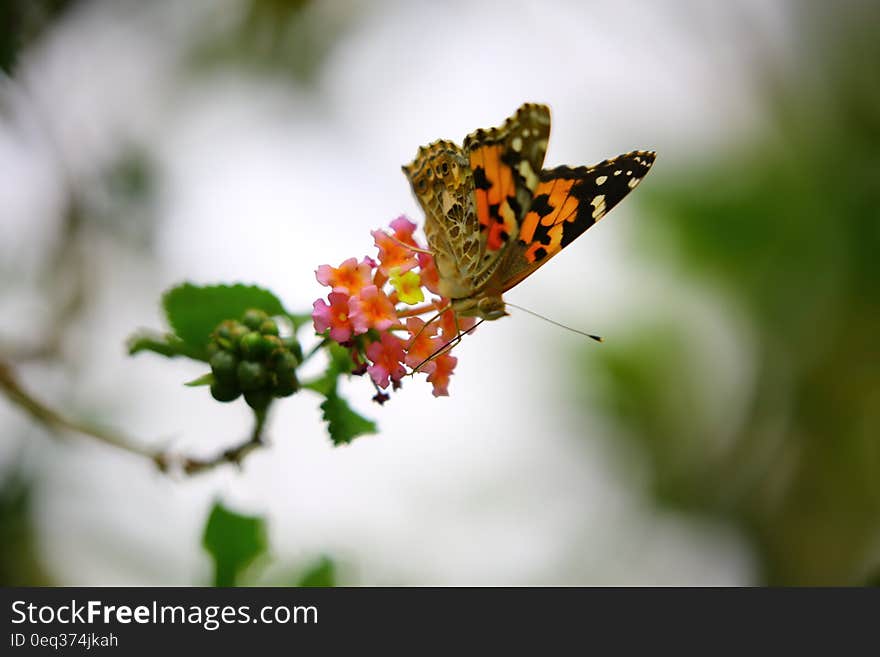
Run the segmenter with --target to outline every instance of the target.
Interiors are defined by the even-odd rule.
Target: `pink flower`
[[[355,258],[350,258],[341,263],[337,269],[326,265],[320,265],[316,271],[316,278],[320,284],[331,287],[334,292],[346,292],[351,295],[358,294],[362,288],[370,284],[372,269],[375,265],[371,259],[366,258],[359,264]]]
[[[332,292],[327,296],[330,302],[329,306],[322,298],[315,301],[313,305],[314,311],[312,315],[316,333],[323,333],[330,328],[330,338],[341,343],[351,339],[353,330],[349,309],[349,295],[342,293]]]
[[[355,334],[362,334],[371,328],[381,331],[389,329],[397,320],[397,315],[393,304],[384,292],[374,285],[368,285],[362,289],[359,295],[351,297],[349,304],[351,311],[351,319]]]
[[[407,244],[414,246],[419,246],[414,237],[414,233],[417,227],[415,223],[409,220],[405,215],[401,215],[390,223],[390,226],[396,239]]]
[[[432,384],[434,396],[447,396],[450,379],[458,360],[449,354],[459,336],[475,325],[475,318],[457,318],[449,307],[450,301],[439,294],[439,278],[434,257],[425,251],[415,237],[416,225],[402,215],[390,223],[390,229],[371,232],[378,250],[377,260],[367,257],[360,260],[349,258],[336,267],[321,265],[315,272],[319,283],[332,288],[327,301],[320,299],[314,302],[313,318],[316,331],[342,343],[351,350],[354,374],[368,373],[379,390],[374,398],[380,404],[389,397],[382,389],[399,388],[408,368],[421,370]],[[430,291],[437,296],[429,303],[420,306]],[[433,315],[442,310],[439,318]],[[425,320],[431,314],[430,324]]]
[[[373,381],[381,388],[387,388],[389,384],[389,379],[397,385],[405,374],[406,370],[402,364],[405,356],[403,341],[390,333],[386,332],[381,335],[381,341],[372,342],[367,346],[366,351],[367,356],[372,363],[367,369]]]
[[[434,385],[432,393],[434,397],[444,396],[448,396],[448,391],[449,379],[457,362],[457,358],[447,353],[445,353],[432,359],[433,368],[426,380]]]

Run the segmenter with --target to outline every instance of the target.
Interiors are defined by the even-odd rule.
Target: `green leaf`
[[[187,283],[168,290],[163,296],[163,304],[168,322],[178,337],[192,348],[203,350],[210,340],[210,335],[220,322],[229,319],[239,319],[246,310],[253,308],[262,310],[271,315],[286,315],[285,310],[276,296],[267,290],[256,286],[236,285],[221,285],[200,287]]]
[[[302,386],[326,396],[335,392],[338,378],[341,374],[349,374],[352,370],[354,365],[349,350],[341,346],[337,342],[329,341],[326,347],[329,359],[328,366],[324,374],[319,378],[307,383]]]
[[[235,586],[241,573],[258,557],[267,551],[267,535],[265,521],[262,517],[242,515],[227,509],[219,501],[214,504],[205,527],[202,543],[214,560],[215,569],[214,586]]]
[[[377,429],[375,423],[361,416],[351,409],[346,401],[337,394],[334,390],[326,396],[325,400],[320,406],[323,412],[323,418],[328,424],[328,430],[334,445],[347,444],[360,435],[376,433]]]
[[[293,326],[294,332],[295,334],[301,326],[311,323],[313,320],[311,313],[301,314],[297,314],[289,313],[285,316],[287,316]]]
[[[178,337],[170,333],[160,334],[146,330],[141,330],[130,336],[127,342],[128,355],[134,355],[143,351],[149,351],[169,358],[184,356],[195,359],[203,359],[204,353],[202,348],[194,348],[184,342]]]
[[[325,373],[319,378],[302,385],[324,396],[325,400],[320,407],[323,412],[323,418],[328,424],[328,431],[334,445],[347,444],[360,435],[376,433],[377,428],[374,422],[363,417],[351,409],[346,401],[337,394],[338,377],[343,374],[347,375],[351,373],[354,364],[349,350],[330,340],[325,347],[329,357],[329,362]]]
[[[335,563],[329,557],[323,556],[317,562],[313,564],[300,576],[295,585],[298,587],[332,587],[336,586],[336,570]]]
[[[210,372],[188,382],[184,383],[184,385],[189,387],[208,386],[212,385],[215,381],[214,374]]]
[[[340,345],[334,341],[330,341],[328,348],[328,353],[330,360],[330,367],[339,373],[349,374],[352,370],[354,366],[350,350]]]

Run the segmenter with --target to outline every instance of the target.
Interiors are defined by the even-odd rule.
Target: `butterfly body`
[[[545,105],[526,103],[500,127],[468,134],[461,147],[444,139],[420,148],[414,161],[403,169],[426,216],[425,234],[437,268],[440,294],[450,299],[453,310],[460,315],[495,320],[507,314],[502,295],[529,275],[597,221],[639,183],[654,162],[654,152],[635,151],[590,167],[542,169],[550,128],[550,113]]]

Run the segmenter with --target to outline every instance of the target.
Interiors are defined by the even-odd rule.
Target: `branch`
[[[146,449],[133,444],[124,437],[96,426],[68,418],[37,400],[22,388],[11,365],[0,359],[0,387],[10,400],[22,408],[38,423],[46,427],[55,433],[66,430],[90,436],[118,448],[143,456],[153,458],[153,453]]]
[[[0,358],[0,390],[14,403],[30,415],[33,420],[50,430],[56,437],[59,432],[68,431],[88,436],[113,447],[149,459],[163,472],[167,473],[177,469],[189,475],[205,472],[225,463],[240,465],[246,456],[255,449],[265,444],[263,433],[267,417],[267,409],[255,413],[255,424],[251,435],[243,442],[225,450],[214,457],[207,459],[201,459],[176,455],[168,451],[160,450],[156,451],[140,446],[128,437],[100,427],[69,418],[39,401],[22,387],[12,366]]]
[[[256,420],[251,436],[240,444],[229,448],[209,459],[183,458],[181,462],[181,468],[186,474],[191,475],[204,472],[226,463],[233,464],[240,467],[243,460],[253,450],[266,445],[262,434],[267,416],[267,409],[262,411],[255,411]]]

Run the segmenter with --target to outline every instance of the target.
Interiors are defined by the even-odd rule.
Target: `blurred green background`
[[[368,232],[404,210],[417,216],[397,168],[419,144],[502,120],[522,100],[543,100],[556,111],[549,164],[596,161],[631,148],[657,148],[656,170],[591,241],[614,262],[561,254],[554,295],[567,298],[543,314],[594,330],[597,307],[609,306],[602,347],[559,339],[550,325],[481,328],[474,342],[496,330],[500,346],[538,340],[556,368],[534,376],[540,357],[510,365],[515,389],[499,392],[502,411],[525,394],[531,421],[494,425],[477,399],[505,354],[502,347],[468,370],[464,344],[451,398],[442,406],[365,407],[383,428],[375,456],[352,450],[297,452],[298,467],[329,468],[340,500],[314,482],[295,495],[320,498],[299,508],[291,492],[233,473],[210,481],[161,483],[141,465],[132,466],[145,483],[132,492],[115,463],[100,462],[102,447],[59,446],[11,405],[1,402],[0,575],[3,584],[98,583],[195,583],[211,581],[209,561],[199,545],[213,499],[219,496],[269,519],[269,566],[249,580],[264,583],[473,583],[861,585],[880,582],[880,156],[880,5],[875,2],[721,3],[671,2],[601,10],[595,3],[450,5],[262,0],[137,8],[135,3],[4,1],[0,44],[3,195],[0,351],[40,393],[79,414],[136,429],[135,435],[163,435],[190,406],[190,397],[165,410],[169,426],[151,428],[152,411],[117,397],[141,397],[160,379],[125,378],[125,394],[93,370],[121,367],[93,357],[95,351],[117,355],[126,330],[151,321],[161,287],[185,277],[257,279],[305,309],[318,294],[309,272],[325,260],[333,264],[370,247]],[[249,173],[216,165],[215,153],[189,160],[235,120],[192,111],[191,86],[233,117],[258,96],[263,116],[276,117],[305,106],[302,132],[282,146],[304,154],[285,176],[311,166],[353,203],[322,215],[292,190],[281,213],[293,214],[287,251],[230,256],[214,204],[191,204],[176,212],[169,190],[200,181],[177,170],[218,166],[219,185]],[[75,62],[92,29],[100,40],[103,16],[154,35],[138,102],[160,107],[133,128],[109,124],[45,91],[40,76],[63,75],[44,60],[70,55],[72,90],[93,73]],[[99,515],[98,497],[131,495],[138,510],[161,498],[156,515],[138,513],[137,529],[119,529],[110,516],[85,520],[51,501],[65,495],[56,474],[81,469],[99,482],[69,502]],[[448,473],[433,481],[430,452],[401,456],[427,414],[447,413],[450,461]],[[61,522],[97,531],[113,567],[65,549]],[[570,286],[606,267],[639,270],[602,298],[595,278],[576,303]],[[258,171],[235,213],[256,221],[269,201]],[[178,537],[156,555],[117,558],[130,544],[147,545],[165,530]],[[307,134],[323,113],[334,116],[335,147]],[[125,104],[126,84],[107,74],[104,105]],[[428,25],[438,21],[449,50],[418,46]],[[368,61],[369,79],[346,77],[353,52]],[[207,215],[180,234],[168,232],[193,207]],[[360,485],[376,494],[368,511],[350,502]],[[362,130],[390,145],[386,154],[353,137]],[[518,468],[542,471],[516,494]],[[652,527],[671,518],[675,538],[656,538]],[[497,40],[467,53],[475,35],[491,31]],[[488,475],[499,449],[520,454]],[[83,151],[71,134],[103,133]],[[556,415],[572,441],[552,442]],[[319,424],[304,406],[297,413],[315,426],[311,440],[321,440]],[[493,451],[482,458],[466,452],[488,439]],[[125,371],[164,366],[120,359]],[[504,54],[521,46],[533,69]],[[610,54],[607,62],[590,60],[592,44]],[[500,552],[502,567],[486,569],[487,554]],[[85,381],[88,393],[70,394],[70,381]],[[273,270],[283,258],[297,261],[295,270]],[[558,44],[550,36],[558,20],[566,22]],[[215,411],[207,404],[192,413],[204,419]],[[566,475],[572,457],[589,462]],[[273,461],[287,480],[283,451]],[[166,529],[162,513],[182,514]],[[433,525],[410,531],[425,514]],[[115,294],[133,299],[121,312]],[[251,230],[275,231],[269,219]],[[533,81],[552,68],[547,84]]]
[[[764,124],[730,150],[701,154],[665,185],[645,194],[646,210],[658,216],[639,238],[640,250],[685,277],[704,281],[737,310],[754,367],[742,415],[729,424],[709,423],[699,412],[712,392],[711,371],[723,365],[709,363],[710,380],[699,382],[688,376],[689,343],[673,322],[646,313],[628,343],[584,354],[585,373],[603,381],[596,402],[647,461],[646,491],[659,504],[690,513],[721,517],[740,526],[757,552],[760,581],[772,584],[859,584],[877,577],[880,498],[880,352],[875,343],[880,330],[880,160],[880,76],[874,62],[880,62],[880,13],[875,5],[858,12],[824,10],[806,2],[797,13],[796,68],[783,68],[773,61],[761,61],[755,76],[762,93]]]

